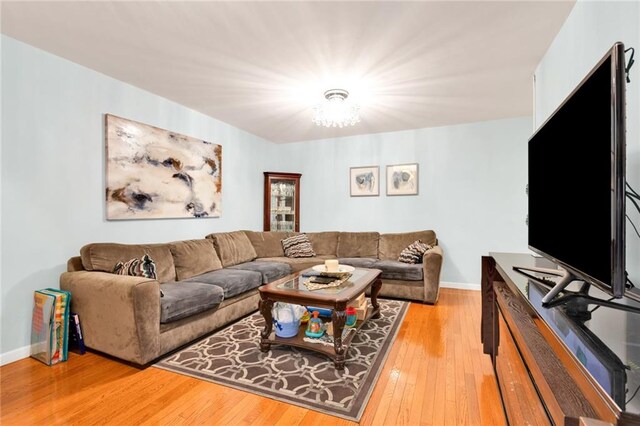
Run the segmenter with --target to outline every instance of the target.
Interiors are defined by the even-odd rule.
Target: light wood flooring
[[[141,370],[96,354],[88,353],[82,356],[71,354],[68,362],[49,367],[31,359],[25,359],[0,368],[0,424],[4,426],[36,424],[120,425],[139,424],[321,425],[355,424],[348,421],[251,394],[151,367]],[[438,304],[434,306],[412,303],[361,420],[362,425],[401,425],[506,424],[489,356],[483,355],[480,341],[480,292],[443,289]]]

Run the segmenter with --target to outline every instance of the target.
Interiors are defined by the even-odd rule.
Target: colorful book
[[[56,297],[36,290],[34,293],[34,304],[32,316],[32,326],[30,356],[48,365],[53,364],[53,355],[55,351],[56,340],[54,334],[55,312],[55,307]]]
[[[79,315],[76,313],[71,312],[69,316],[69,344],[70,348],[75,348],[79,354],[83,355],[86,351],[82,330],[80,322]]]
[[[63,290],[48,288],[47,289],[39,290],[39,292],[53,296],[55,299],[55,305],[53,334],[55,341],[55,350],[52,359],[52,364],[68,360],[68,341],[69,319],[69,306],[71,297],[71,293]]]
[[[60,320],[62,339],[61,354],[62,356],[61,361],[68,361],[68,349],[69,327],[70,304],[71,298],[71,293],[60,289],[47,288],[46,290],[61,294],[62,300],[60,306],[61,312],[60,316]]]

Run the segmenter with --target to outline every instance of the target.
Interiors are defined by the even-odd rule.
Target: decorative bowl
[[[338,271],[333,271],[331,272],[327,271],[326,266],[324,264],[316,265],[311,268],[321,276],[325,276],[330,277],[341,278],[355,271],[355,268],[349,265],[338,265]]]

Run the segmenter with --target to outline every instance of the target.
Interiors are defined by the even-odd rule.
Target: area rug
[[[264,321],[260,313],[255,313],[216,333],[158,362],[155,367],[209,381],[354,421],[360,419],[408,308],[408,302],[389,300],[379,300],[381,314],[379,319],[371,319],[363,325],[355,337],[347,353],[345,369],[341,371],[336,370],[332,360],[319,353],[287,346],[272,345],[269,352],[263,354],[259,349],[259,340]]]

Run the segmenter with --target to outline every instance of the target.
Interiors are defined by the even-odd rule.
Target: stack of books
[[[31,353],[32,357],[48,365],[52,365],[67,360],[68,356],[69,322],[69,307],[71,296],[70,292],[49,288],[35,291],[34,296],[34,304],[32,320]]]

